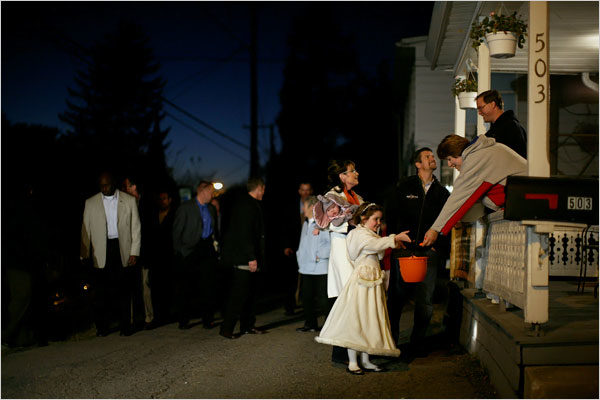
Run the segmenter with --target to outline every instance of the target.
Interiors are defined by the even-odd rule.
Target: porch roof
[[[425,55],[431,64],[431,69],[452,70],[456,76],[464,73],[467,63],[471,62],[477,66],[477,51],[471,47],[469,33],[472,22],[498,9],[502,3],[509,13],[515,11],[525,20],[529,20],[529,2],[498,2],[494,1],[476,2],[463,1],[449,2],[435,2],[425,53]],[[564,74],[599,71],[599,52],[598,1],[548,1],[549,17],[549,66],[551,74]],[[491,58],[491,69],[495,72],[527,73],[528,63],[528,45],[531,39],[528,35],[523,49],[518,48],[514,57],[506,59]]]

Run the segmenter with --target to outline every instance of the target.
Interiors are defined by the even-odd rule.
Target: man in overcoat
[[[265,332],[255,327],[255,312],[254,308],[257,286],[257,271],[265,268],[265,233],[263,213],[261,203],[265,190],[265,185],[263,180],[259,178],[250,178],[247,183],[248,194],[243,193],[233,206],[228,228],[225,232],[223,238],[222,263],[225,267],[233,268],[229,297],[226,304],[223,323],[220,330],[220,335],[230,339],[238,337],[233,331],[238,320],[240,321],[240,334],[260,334]]]

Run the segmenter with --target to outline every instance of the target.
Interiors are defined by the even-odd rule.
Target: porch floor
[[[523,397],[526,393],[534,397],[531,388],[536,379],[534,367],[547,366],[562,369],[575,366],[591,371],[591,375],[596,377],[590,381],[587,373],[581,373],[581,383],[574,379],[569,379],[562,383],[565,390],[570,389],[572,394],[573,387],[584,388],[584,392],[598,397],[598,299],[593,296],[593,287],[586,287],[584,293],[577,293],[577,283],[573,281],[549,281],[549,321],[543,325],[539,334],[524,322],[522,310],[516,308],[505,310],[501,304],[493,304],[488,298],[474,298],[477,289],[463,289],[461,293],[463,297],[463,311],[460,336],[460,342],[469,352],[477,354],[490,373],[490,377],[502,397]]]

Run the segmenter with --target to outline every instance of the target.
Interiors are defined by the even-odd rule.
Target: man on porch
[[[496,140],[496,142],[504,144],[515,151],[525,159],[527,156],[527,136],[524,128],[517,119],[512,110],[503,111],[503,99],[497,90],[489,90],[481,93],[476,97],[477,108],[478,114],[483,117],[484,122],[491,123],[490,129],[485,135]]]

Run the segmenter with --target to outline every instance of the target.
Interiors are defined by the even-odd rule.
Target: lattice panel
[[[523,307],[526,279],[527,228],[516,221],[504,220],[490,223],[487,239],[488,251],[488,257],[484,281],[484,290],[495,294],[517,306]]]
[[[583,255],[582,248],[583,241],[582,230],[574,228],[566,228],[557,230],[549,235],[549,272],[550,276],[568,276],[579,277],[580,271],[580,267]],[[598,250],[589,250],[587,256],[587,276],[598,276]],[[587,239],[590,244],[597,244],[599,235],[598,230],[598,226],[593,226],[587,233]]]

